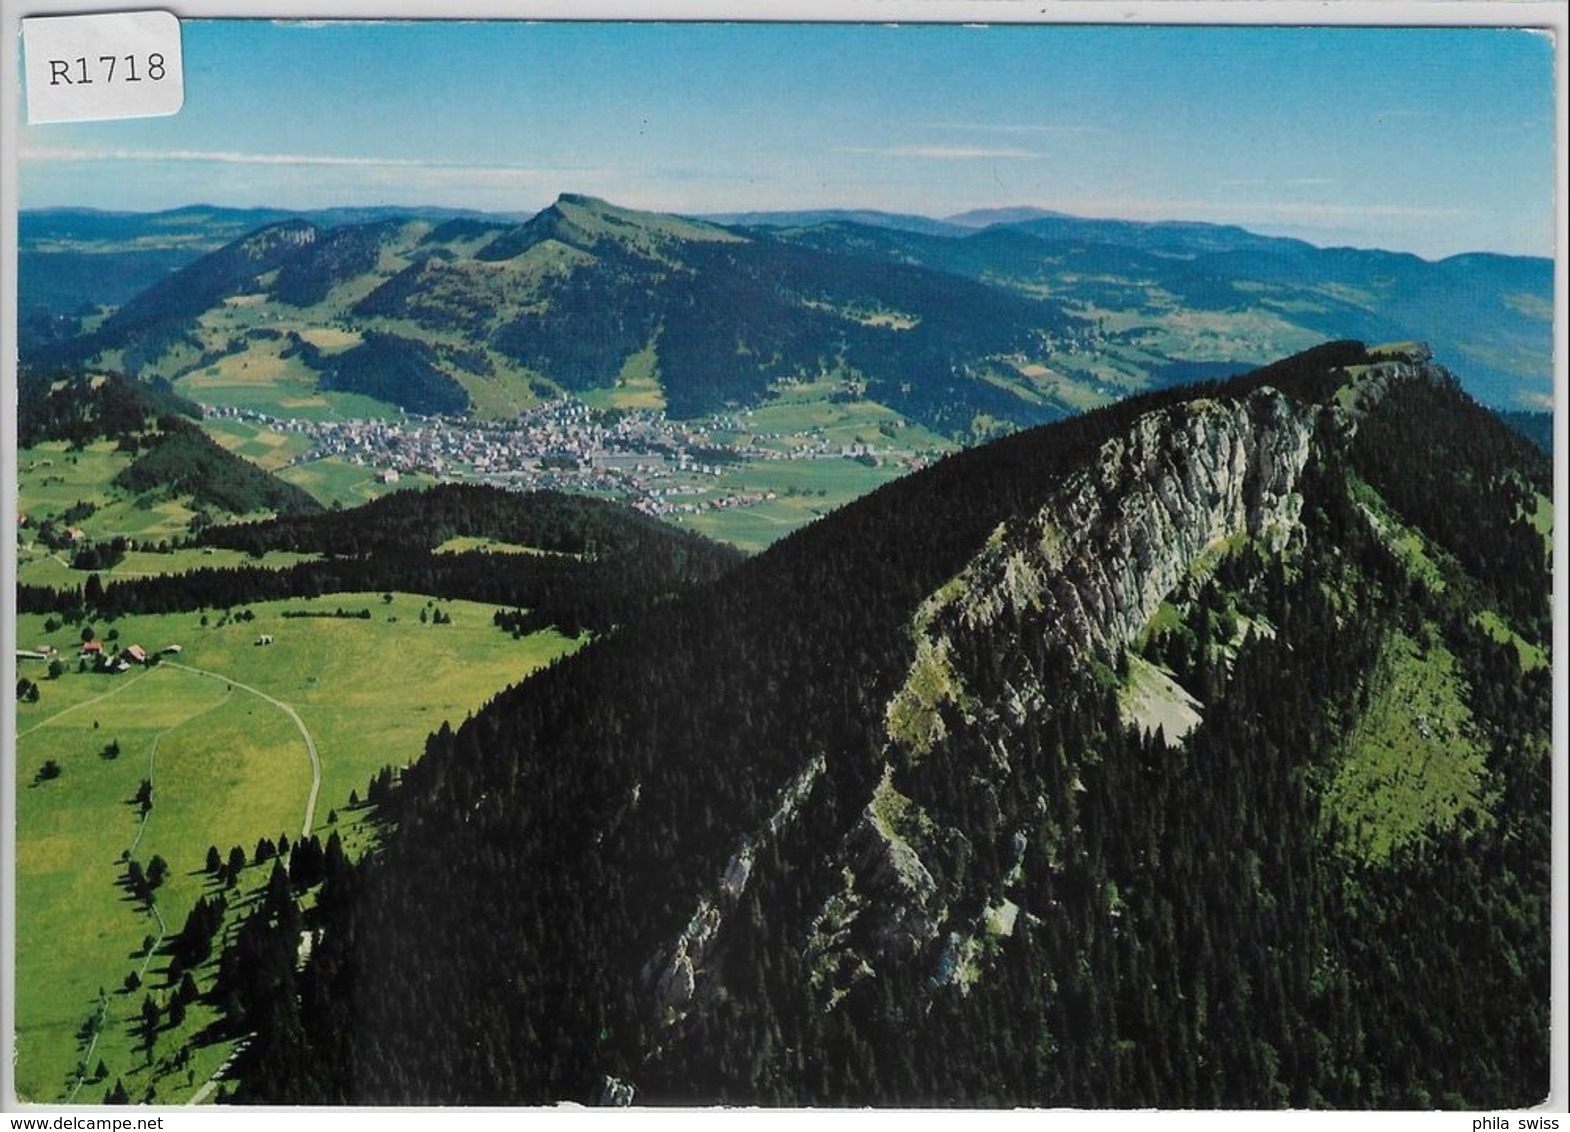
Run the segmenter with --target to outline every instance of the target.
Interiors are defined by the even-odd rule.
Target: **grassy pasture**
[[[834,509],[905,473],[902,467],[886,461],[875,468],[847,458],[753,462],[725,469],[719,477],[704,482],[714,496],[774,491],[778,498],[745,506],[669,516],[672,521],[748,551],[757,551]]]
[[[24,514],[57,514],[78,501],[102,505],[111,498],[110,481],[132,461],[129,454],[115,451],[115,441],[99,441],[73,452],[63,441],[46,441],[34,447],[19,449],[17,455],[18,488]]]
[[[204,422],[206,430],[215,440],[229,450],[269,471],[277,471],[309,450],[309,440],[299,433],[278,431],[256,422],[230,418],[214,418]]]
[[[813,505],[804,500],[775,500],[748,507],[686,515],[672,516],[671,521],[748,552],[758,552],[819,516]]]
[[[1545,650],[1522,637],[1498,612],[1487,608],[1476,615],[1476,623],[1496,641],[1513,644],[1516,650],[1521,667],[1526,671],[1549,666],[1549,657]]]
[[[491,606],[456,601],[436,603],[453,623],[431,625],[429,599],[407,595],[339,594],[312,600],[255,603],[249,620],[191,613],[121,618],[115,624],[122,642],[183,648],[158,666],[111,677],[69,670],[50,681],[39,662],[22,662],[22,674],[39,680],[39,703],[17,703],[17,1084],[20,1095],[44,1103],[69,1099],[88,1040],[76,1037],[105,992],[108,1005],[87,1068],[103,1059],[110,1077],[82,1085],[76,1100],[96,1103],[118,1077],[136,1099],[155,1083],[160,1101],[188,1100],[228,1053],[224,1046],[193,1046],[197,1031],[212,1017],[205,1006],[193,1005],[183,1026],[158,1038],[151,1066],[133,1034],[146,991],[161,1003],[167,956],[142,954],[143,938],[178,931],[196,898],[214,884],[201,870],[208,846],[242,846],[249,857],[259,837],[298,836],[312,777],[304,742],[290,717],[249,688],[293,707],[317,744],[323,776],[314,829],[325,840],[333,817],[352,855],[369,845],[372,833],[346,803],[381,766],[417,759],[425,737],[447,719],[455,724],[506,685],[577,646],[552,632],[515,640],[491,625]],[[145,864],[157,853],[172,866],[151,913],[117,886],[123,851]],[[46,635],[41,616],[20,616],[17,637],[30,646],[48,641],[69,655],[78,635],[74,625]],[[142,778],[152,778],[154,804],[143,829],[131,800]],[[265,880],[267,868],[252,867],[230,898],[231,909]],[[371,611],[370,620],[283,616],[285,611],[328,613],[338,609]],[[122,993],[126,976],[135,970],[146,985],[134,993]],[[57,778],[38,775],[48,759],[60,766]],[[104,757],[109,742],[119,741],[119,756]],[[255,644],[265,632],[276,644]]]
[[[1283,357],[1317,344],[1321,339],[1314,332],[1296,325],[1258,300],[1231,310],[1204,310],[1181,307],[1174,297],[1154,289],[1149,310],[1116,310],[1088,304],[1075,305],[1075,312],[1092,319],[1102,319],[1108,333],[1134,332],[1130,339],[1137,347],[1166,357],[1199,360],[1229,361],[1234,359]]]
[[[426,486],[438,482],[432,477],[419,473],[404,475],[394,484],[379,484],[375,478],[375,469],[334,456],[287,468],[279,473],[279,478],[303,488],[319,501],[327,505],[355,506],[394,491]]]
[[[280,569],[317,557],[316,555],[273,550],[258,558],[241,551],[222,548],[203,548],[189,547],[162,553],[132,551],[111,571],[101,573],[104,580],[163,575],[205,568],[231,568],[244,566]],[[79,578],[83,572],[75,571]]]
[[[17,580],[20,585],[43,585],[61,588],[79,586],[85,583],[87,573],[70,568],[68,552],[54,552],[37,543],[24,545],[18,548]]]
[[[585,391],[580,396],[591,408],[658,411],[667,408],[663,388],[658,381],[656,347],[651,343],[627,358],[612,388]]]
[[[1472,737],[1471,717],[1453,655],[1437,637],[1421,640],[1398,633],[1385,648],[1376,669],[1374,694],[1349,743],[1325,796],[1324,813],[1333,820],[1333,840],[1339,851],[1374,864],[1385,862],[1396,849],[1466,822],[1488,822],[1491,800],[1484,792],[1487,753]]]
[[[454,367],[450,367],[450,374],[468,393],[474,415],[481,418],[500,419],[511,419],[522,409],[538,404],[541,398],[534,388],[529,370],[514,365],[498,354],[491,357],[494,371],[485,377]]]
[[[316,374],[297,356],[282,358],[283,341],[252,341],[241,351],[225,355],[205,366],[192,365],[172,378],[178,391],[199,403],[259,411],[276,417],[321,420],[349,418],[384,418],[398,416],[397,408],[360,394],[319,391]]]
[[[749,410],[744,426],[759,444],[788,450],[795,444],[821,440],[833,447],[857,443],[925,451],[947,451],[953,447],[949,441],[919,426],[907,422],[899,414],[876,402],[862,400],[843,402],[831,402],[818,384],[796,387],[771,403]]]
[[[63,442],[47,442],[17,452],[19,511],[29,517],[30,526],[48,516],[58,516],[78,502],[93,504],[94,513],[73,523],[94,540],[122,534],[139,540],[168,538],[184,534],[193,512],[179,499],[141,500],[112,485],[113,478],[134,459],[129,453],[117,452],[113,441],[98,441],[79,451],[70,451]],[[33,546],[28,527],[21,530],[20,568],[52,554],[46,548]],[[23,581],[43,580],[24,576]]]
[[[474,550],[497,553],[532,555],[549,555],[559,557],[581,557],[567,552],[545,550],[535,547],[512,543],[481,536],[454,536],[435,547],[435,553],[461,553]]]
[[[261,558],[252,557],[244,552],[222,548],[183,548],[164,553],[128,551],[122,561],[110,570],[96,571],[104,582],[185,572],[205,568],[263,567],[271,569],[281,569],[317,556],[290,552],[269,552]],[[47,585],[60,588],[83,586],[91,572],[70,568],[65,552],[54,554],[39,546],[24,549],[19,556],[18,581],[24,584]]]
[[[123,992],[126,978],[134,971],[151,988],[163,960],[143,954],[144,938],[178,930],[204,884],[196,870],[208,844],[228,845],[244,838],[248,849],[265,830],[297,827],[308,783],[300,774],[301,743],[280,713],[237,701],[223,684],[165,667],[118,677],[70,674],[46,685],[38,707],[55,712],[35,723],[19,718],[17,906],[17,1084],[20,1095],[44,1102],[69,1098],[81,1045],[75,1033],[104,988],[111,1003],[88,1069],[101,1060],[124,1078],[142,1059],[131,1032],[142,995]],[[127,851],[145,865],[157,853],[169,862],[172,874],[156,894],[158,913],[141,908],[118,884],[124,869],[120,856]],[[153,804],[144,827],[131,800],[144,777],[154,783]],[[57,760],[62,773],[51,781],[34,781],[46,758]],[[111,741],[120,744],[120,756],[109,760],[102,752]],[[97,1101],[106,1085],[79,1098]],[[67,698],[82,706],[63,712]]]
[[[1544,538],[1546,552],[1552,554],[1554,507],[1552,498],[1541,493],[1536,493],[1534,510],[1531,516],[1532,525]]]

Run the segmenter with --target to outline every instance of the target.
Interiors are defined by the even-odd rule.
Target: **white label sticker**
[[[28,123],[48,123],[172,115],[180,110],[184,100],[180,23],[175,15],[161,10],[28,19],[22,21]]]

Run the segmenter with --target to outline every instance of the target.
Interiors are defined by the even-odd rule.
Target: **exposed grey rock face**
[[[1266,388],[1237,403],[1198,400],[1140,418],[1129,433],[1104,445],[1095,464],[1067,481],[1056,498],[1022,526],[1007,531],[970,564],[951,598],[937,597],[920,616],[937,633],[954,618],[973,628],[995,622],[1006,605],[1040,614],[1055,642],[1107,662],[1144,628],[1159,605],[1200,557],[1241,534],[1260,539],[1279,551],[1297,527],[1302,501],[1296,485],[1309,453],[1314,414]]]
[[[929,852],[939,840],[964,839],[964,831],[934,829],[893,786],[898,768],[921,759],[955,723],[977,733],[991,765],[975,767],[977,791],[1008,772],[1008,738],[1038,716],[1050,691],[1032,684],[1013,686],[984,704],[971,695],[951,637],[958,631],[985,633],[1002,624],[1028,624],[1056,647],[1109,664],[1142,632],[1161,603],[1201,560],[1247,538],[1281,551],[1298,528],[1303,501],[1297,487],[1310,453],[1319,407],[1298,405],[1268,387],[1237,400],[1196,400],[1141,416],[1127,432],[1104,445],[1093,464],[1067,478],[1033,517],[999,528],[967,567],[923,604],[911,626],[915,655],[907,680],[888,705],[888,767],[882,784],[840,851],[852,872],[851,887],[869,897],[862,912],[880,956],[912,955],[943,935],[953,938],[940,952],[938,982],[956,980],[986,923],[953,923],[947,908],[954,898]],[[897,830],[879,814],[902,814]],[[841,971],[849,964],[827,957]]]
[[[604,1107],[630,1107],[636,1100],[636,1087],[629,1083],[608,1075],[602,1075],[602,1085],[597,1101],[598,1105]]]
[[[1011,611],[1044,626],[1051,644],[1109,663],[1147,624],[1159,605],[1201,557],[1247,535],[1280,551],[1297,527],[1303,500],[1296,487],[1309,453],[1317,410],[1296,406],[1276,390],[1262,389],[1239,401],[1197,400],[1142,416],[1127,433],[1106,443],[1093,464],[1070,478],[1030,520],[999,529],[971,564],[920,607],[913,628],[917,656],[906,682],[887,707],[888,729],[893,746],[918,759],[942,734],[941,705],[965,706],[963,674],[954,671],[949,631],[985,629]],[[1034,694],[1023,688],[1002,708],[1021,721],[1032,711]]]
[[[979,915],[953,911],[978,906],[963,890],[966,859],[997,822],[996,789],[1010,773],[1010,748],[1046,711],[1053,691],[1034,679],[1012,675],[978,695],[955,640],[1023,631],[1045,635],[1048,646],[1108,665],[1145,630],[1160,606],[1197,568],[1249,540],[1279,554],[1300,530],[1301,480],[1315,445],[1345,442],[1364,411],[1398,381],[1444,376],[1420,350],[1394,350],[1353,375],[1332,405],[1298,404],[1271,387],[1232,398],[1197,399],[1151,412],[1104,445],[1090,464],[1060,481],[1035,513],[1000,526],[965,567],[920,606],[910,627],[914,658],[903,682],[886,707],[885,774],[833,855],[844,882],[818,909],[810,925],[805,965],[818,1008],[829,1009],[882,964],[927,955],[930,986],[970,984],[985,963],[986,939],[1011,933],[1018,907],[1004,895],[989,897]],[[742,843],[682,936],[654,963],[661,1005],[679,1015],[688,1008],[718,925],[712,913],[733,906],[750,881],[755,846]],[[952,728],[964,729],[973,759],[964,789],[984,831],[944,826],[901,790],[903,778]],[[1063,799],[1038,799],[1043,825],[1033,831],[996,829],[1011,863],[1004,888],[1019,883],[1027,843],[1039,837],[1051,862],[1057,824],[1072,822],[1077,777]],[[773,836],[795,811],[815,774],[789,787],[761,839]]]
[[[918,951],[932,935],[941,921],[937,882],[912,846],[877,816],[875,802],[868,807],[846,838],[852,868],[859,882],[883,913],[877,937],[882,953],[907,957]]]
[[[266,228],[246,239],[240,246],[240,250],[251,260],[261,260],[278,247],[304,247],[316,243],[319,233],[315,227],[304,221],[289,221]]]
[[[824,756],[816,754],[780,793],[775,807],[756,836],[744,836],[726,863],[711,895],[701,896],[686,926],[667,951],[663,949],[645,965],[644,980],[654,982],[656,1012],[664,1021],[674,1021],[690,1006],[704,970],[704,964],[728,914],[734,909],[750,881],[758,848],[773,839],[788,825],[825,769]]]

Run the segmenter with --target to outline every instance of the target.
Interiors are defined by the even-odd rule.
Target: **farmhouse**
[[[384,484],[391,484],[399,482],[400,478],[400,474],[398,470],[394,469],[388,469],[377,472],[375,478],[377,483]]]
[[[80,528],[72,526],[67,528],[65,533],[68,541],[74,544],[82,541],[86,536],[84,531]]]
[[[140,664],[146,664],[148,659],[148,654],[140,645],[134,644],[124,650],[126,656],[135,663]]]
[[[80,649],[79,656],[84,657],[92,657],[94,658],[103,656],[103,643],[95,639],[84,643]]]

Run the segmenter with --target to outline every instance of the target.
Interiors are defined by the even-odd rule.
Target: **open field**
[[[141,500],[112,484],[113,478],[132,462],[131,454],[115,451],[114,441],[97,441],[80,450],[71,450],[64,442],[47,442],[17,451],[19,512],[29,521],[19,532],[21,546],[18,557],[21,581],[54,584],[80,584],[84,577],[55,576],[43,565],[40,578],[29,576],[28,567],[39,560],[53,559],[63,567],[69,556],[33,544],[32,530],[46,517],[59,518],[79,504],[89,505],[91,512],[71,520],[69,525],[80,528],[90,541],[120,535],[139,540],[161,541],[185,535],[194,512],[180,499]]]
[[[314,420],[397,417],[397,408],[360,394],[319,390],[316,374],[301,362],[298,356],[282,357],[283,342],[273,341],[261,343],[252,342],[241,352],[226,354],[196,369],[198,358],[182,358],[176,350],[163,364],[175,374],[174,385],[180,393],[202,404],[258,411],[281,418]]]
[[[1398,633],[1385,647],[1379,661],[1372,700],[1354,732],[1326,794],[1323,814],[1334,823],[1333,836],[1338,850],[1373,863],[1385,862],[1394,850],[1465,822],[1482,823],[1492,820],[1488,810],[1493,801],[1484,792],[1487,751],[1473,738],[1472,720],[1454,657],[1437,637],[1421,640]]]
[[[446,720],[459,721],[503,687],[577,646],[553,632],[516,640],[491,625],[491,606],[403,595],[339,594],[313,600],[257,603],[238,617],[194,613],[121,618],[114,625],[122,643],[183,647],[157,666],[112,676],[75,671],[76,626],[46,634],[41,616],[19,617],[19,642],[51,643],[72,658],[64,675],[51,681],[40,662],[21,661],[19,675],[38,680],[38,703],[18,702],[17,1083],[21,1096],[50,1103],[71,1097],[86,1047],[89,1078],[101,1059],[109,1078],[81,1085],[76,1100],[96,1103],[118,1078],[137,1100],[154,1084],[161,1102],[188,1100],[228,1053],[225,1045],[194,1047],[196,1032],[212,1018],[207,1007],[193,1003],[183,1024],[157,1038],[151,1066],[134,1031],[146,992],[162,1005],[170,993],[161,987],[167,956],[144,954],[144,939],[178,931],[198,896],[218,889],[201,870],[208,847],[242,846],[249,858],[258,838],[299,837],[313,773],[301,731],[278,703],[292,708],[320,751],[321,786],[313,830],[324,840],[335,827],[353,856],[371,842],[347,800],[384,764],[400,766],[419,756],[425,736]],[[171,866],[152,912],[119,886],[125,852],[144,866],[157,854]],[[265,880],[268,869],[252,866],[228,897],[232,909]],[[144,827],[133,798],[143,778],[152,781],[152,804]],[[371,618],[283,617],[286,612],[332,613],[370,610]],[[76,1033],[99,1009],[103,989],[103,1024]],[[125,980],[135,971],[145,986],[124,994]],[[429,614],[438,606],[452,623],[432,625]],[[52,760],[59,774],[39,773]],[[206,990],[212,972],[197,977]]]
[[[309,440],[300,433],[278,431],[256,422],[233,418],[210,418],[203,422],[205,429],[212,437],[229,450],[270,471],[276,471],[309,450]]]
[[[772,492],[777,497],[739,506],[668,516],[670,521],[749,551],[760,550],[807,523],[906,473],[906,468],[886,460],[872,466],[850,459],[829,458],[750,462],[724,469],[719,477],[706,481],[707,494],[695,497],[697,501]]]
[[[582,556],[564,551],[555,551],[503,541],[483,536],[460,536],[449,538],[434,548],[436,553],[454,554],[475,551],[481,551],[490,553],[577,558]]]
[[[240,551],[221,548],[186,547],[166,552],[128,551],[120,562],[110,569],[90,572],[71,568],[67,552],[52,552],[40,545],[30,544],[19,549],[18,582],[22,584],[47,585],[58,588],[81,587],[92,573],[97,573],[105,583],[116,580],[178,573],[205,568],[230,568],[245,566],[281,569],[315,557],[316,555],[274,551],[257,558]]]
[[[58,512],[78,502],[102,504],[111,497],[107,486],[116,474],[131,462],[129,454],[116,452],[114,441],[98,441],[74,452],[64,441],[47,441],[34,447],[19,449],[17,455],[18,488],[24,511]]]
[[[394,491],[427,486],[436,482],[434,478],[421,474],[408,474],[391,484],[377,483],[374,468],[349,462],[338,457],[328,457],[323,459],[290,467],[279,473],[279,478],[303,488],[319,501],[329,506],[336,504],[346,507],[356,506]]]
[[[613,388],[587,391],[581,396],[594,409],[663,410],[667,407],[664,392],[658,380],[654,345],[651,343],[643,349],[629,356],[624,363]]]
[[[865,400],[838,401],[829,399],[842,388],[836,383],[822,382],[792,387],[767,404],[745,411],[730,434],[718,429],[714,434],[718,440],[750,439],[762,447],[788,452],[798,446],[816,442],[825,443],[833,449],[852,444],[871,444],[883,447],[934,453],[950,451],[954,444],[878,403]]]

